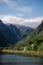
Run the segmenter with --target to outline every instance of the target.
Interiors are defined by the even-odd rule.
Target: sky
[[[43,19],[43,0],[0,0],[0,19],[2,19],[4,23],[8,23],[17,24],[29,26],[34,28],[35,27],[36,27],[40,24]]]

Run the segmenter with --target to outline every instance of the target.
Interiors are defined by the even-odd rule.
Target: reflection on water
[[[26,57],[17,55],[11,54],[0,54],[0,65],[43,65],[43,58],[33,57]]]

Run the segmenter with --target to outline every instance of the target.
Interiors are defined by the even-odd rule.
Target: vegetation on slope
[[[43,51],[43,20],[42,23],[29,35],[31,36],[28,36],[22,40],[20,41],[18,41],[20,42],[14,45],[9,47],[7,47],[7,49],[20,50],[27,50],[31,51],[29,50],[39,51]]]

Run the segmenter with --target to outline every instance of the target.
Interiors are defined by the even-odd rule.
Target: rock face
[[[0,19],[0,47],[3,46],[3,47],[10,44],[14,44],[18,42],[20,40],[27,36],[32,30],[33,32],[33,29],[32,28],[23,26],[10,24],[4,24]]]

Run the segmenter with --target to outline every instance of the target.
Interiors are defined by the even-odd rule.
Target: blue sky
[[[27,19],[36,18],[43,17],[43,0],[0,0],[0,19],[2,15],[3,16],[7,16],[7,17],[11,16],[15,16],[20,18]]]

